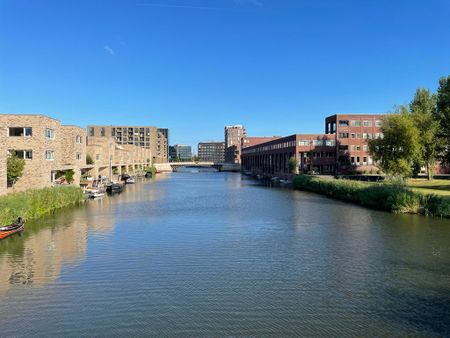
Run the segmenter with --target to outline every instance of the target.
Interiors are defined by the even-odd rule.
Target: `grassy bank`
[[[400,213],[408,213],[428,215],[440,217],[450,217],[450,197],[431,194],[425,194],[414,190],[404,184],[396,183],[373,183],[345,180],[323,179],[319,177],[313,177],[304,175],[300,175],[294,178],[293,184],[295,189],[309,191],[319,193],[334,198],[355,203],[375,209]]]
[[[0,197],[0,226],[9,224],[19,217],[23,217],[26,221],[39,218],[56,210],[66,206],[78,204],[83,201],[83,194],[80,188],[72,186],[66,187],[56,187],[33,190],[8,195]]]

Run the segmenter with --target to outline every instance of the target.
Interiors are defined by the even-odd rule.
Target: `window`
[[[324,145],[324,141],[322,140],[313,140],[313,145],[316,146],[322,146]]]
[[[103,138],[105,135],[105,128],[101,128],[100,133]]]
[[[382,125],[382,121],[380,120],[376,120],[375,123],[376,128],[377,127],[381,127]]]
[[[339,138],[348,138],[349,137],[349,133],[339,133]]]
[[[351,122],[351,126],[355,126],[358,127],[362,125],[362,122],[359,120],[352,120]]]
[[[114,137],[116,132],[116,128],[112,128],[111,131],[111,136]]]
[[[355,145],[351,145],[350,148],[351,151],[355,151]]]
[[[76,153],[76,160],[81,160],[81,153]]]
[[[363,157],[363,165],[367,165],[367,157]]]
[[[367,139],[367,133],[363,133],[363,139]]]
[[[9,136],[12,137],[23,137],[23,136],[27,137],[31,137],[32,135],[32,128],[30,127],[12,127],[10,128],[9,129]]]
[[[12,156],[14,153],[15,155],[15,156],[21,159],[30,160],[32,160],[33,157],[32,150],[8,150],[9,156]]]
[[[348,145],[339,145],[339,150],[348,150]]]
[[[50,150],[46,150],[48,151],[45,151],[45,159],[48,160],[54,160],[54,151]]]
[[[92,128],[89,128],[89,134],[90,136],[94,136],[95,135],[95,131],[94,128],[90,127]]]
[[[356,146],[356,151],[360,151],[361,149],[361,147],[360,146]]]
[[[371,127],[372,126],[372,122],[370,121],[363,121],[363,126],[366,127]]]
[[[367,152],[368,150],[368,146],[366,145],[363,146],[363,151]]]
[[[355,135],[356,137],[355,133],[352,133],[351,136],[352,139],[355,139]]]
[[[96,160],[99,161],[100,159],[100,154],[96,154]]]
[[[357,133],[356,136],[357,139],[360,139],[361,138],[361,134],[359,133]]]
[[[54,139],[55,137],[55,133],[53,129],[47,128],[45,130],[45,137],[48,139]]]
[[[339,120],[339,126],[349,126],[349,121],[347,120]]]
[[[334,140],[326,140],[326,146],[334,146],[336,145],[336,141]]]
[[[79,135],[77,135],[76,138],[76,142],[77,144],[81,144],[82,142],[82,137]]]

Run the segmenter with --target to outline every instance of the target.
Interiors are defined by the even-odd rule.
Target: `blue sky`
[[[61,119],[64,124],[148,124],[171,128],[171,143],[185,143],[195,145],[198,141],[223,138],[223,127],[227,124],[245,124],[250,135],[285,135],[299,132],[310,133],[323,131],[323,118],[334,113],[385,113],[395,105],[408,102],[418,86],[436,89],[439,76],[450,75],[450,0],[334,0],[100,0],[0,0],[0,113],[40,113]]]

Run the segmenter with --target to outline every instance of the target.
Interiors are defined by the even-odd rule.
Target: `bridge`
[[[170,162],[168,163],[158,163],[154,164],[154,166],[158,172],[169,172],[176,171],[177,168],[185,167],[208,168],[214,168],[220,171],[240,171],[242,167],[238,164],[221,163],[207,162]]]

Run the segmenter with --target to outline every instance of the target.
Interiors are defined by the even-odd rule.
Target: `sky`
[[[450,0],[130,0],[0,0],[0,113],[44,114],[61,120],[63,124],[85,126],[90,124],[153,125],[170,128],[170,143],[196,144],[201,140],[223,140],[224,125],[244,123],[250,136],[287,135],[297,133],[319,133],[324,131],[324,117],[338,113],[387,113],[396,105],[408,103],[419,86],[436,90],[439,77],[450,75]]]

